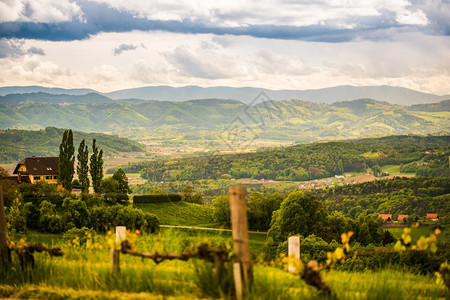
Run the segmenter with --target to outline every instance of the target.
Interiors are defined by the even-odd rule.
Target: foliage
[[[83,246],[81,245],[86,245],[86,244],[89,239],[92,243],[95,233],[93,230],[86,227],[81,227],[83,228],[72,228],[66,231],[62,236],[62,240],[68,242],[76,241],[78,245]]]
[[[6,169],[2,167],[0,167],[0,186],[2,187],[4,206],[7,207],[11,206],[16,196],[17,184],[18,183],[14,180],[10,180],[8,177],[10,176]]]
[[[203,195],[201,192],[197,191],[195,191],[194,187],[190,185],[186,185],[182,190],[181,194],[182,200],[182,201],[187,202],[200,204],[203,203]]]
[[[88,147],[85,143],[85,142],[84,138],[80,143],[78,149],[77,162],[78,160],[77,167],[77,173],[81,186],[81,191],[84,193],[88,192],[89,186],[90,186],[89,171],[88,163],[89,159],[89,154]]]
[[[131,191],[129,187],[127,177],[121,168],[119,168],[112,177],[109,177],[101,181],[101,190],[105,203],[112,204],[117,204],[115,203],[124,204],[128,204],[128,195]]]
[[[72,130],[66,130],[63,135],[61,144],[59,148],[60,152],[59,153],[58,176],[58,182],[62,183],[63,188],[69,191],[73,190],[72,189],[72,181],[74,173],[74,160],[75,162],[73,139],[73,134]]]
[[[135,204],[154,203],[175,202],[181,201],[182,199],[181,195],[172,193],[164,193],[160,194],[140,195],[134,195],[133,198],[133,203]]]
[[[96,145],[96,139],[93,139],[93,143],[92,148],[93,149],[92,154],[90,158],[90,164],[89,168],[91,176],[93,188],[95,193],[99,193],[101,189],[101,184],[103,176],[103,160],[102,156],[103,154],[103,150],[98,151],[98,149]]]
[[[219,196],[213,201],[214,211],[213,216],[215,221],[219,224],[223,226],[231,226],[230,206],[229,205],[229,196],[227,195],[221,195],[223,196]]]
[[[290,235],[301,235],[306,236],[313,234],[323,236],[325,232],[327,213],[324,205],[313,197],[301,191],[294,191],[288,195],[286,199],[284,199],[279,210],[273,216],[268,234],[273,240],[282,242],[287,239]]]
[[[47,127],[44,129],[35,131],[27,130],[9,129],[0,134],[0,138],[2,145],[0,149],[0,163],[8,163],[17,162],[26,157],[37,156],[41,156],[45,157],[52,156],[57,156],[62,134],[66,130],[52,127]],[[83,140],[89,140],[96,139],[98,143],[98,147],[104,149],[107,155],[116,154],[120,152],[140,152],[145,151],[144,146],[134,141],[119,136],[92,132],[89,129],[90,133],[78,131],[73,131],[74,144],[79,144]],[[76,128],[71,124],[66,124],[65,128]],[[26,128],[32,128],[28,126]]]
[[[310,191],[320,200],[324,202],[330,211],[340,211],[346,216],[357,219],[359,215],[363,215],[389,213],[393,214],[393,219],[396,220],[398,215],[405,214],[411,216],[406,222],[413,222],[419,216],[423,217],[428,213],[436,213],[439,215],[446,215],[450,208],[450,202],[446,200],[450,191],[450,177],[440,178],[417,177],[415,178],[398,178],[379,180],[351,185],[337,186],[330,188]]]

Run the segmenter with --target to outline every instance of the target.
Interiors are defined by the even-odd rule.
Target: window
[[[47,180],[51,180],[52,178],[52,176],[45,176],[46,181]]]
[[[53,180],[54,178],[56,180],[58,176],[53,176]]]
[[[34,181],[38,181],[41,180],[41,176],[34,176],[33,179]]]

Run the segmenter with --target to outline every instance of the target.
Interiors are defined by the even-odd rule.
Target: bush
[[[133,198],[133,204],[151,203],[155,203],[174,202],[178,202],[182,200],[182,199],[181,195],[174,193],[165,193],[163,194],[140,195],[135,195]]]
[[[66,230],[74,227],[79,228],[89,225],[89,212],[85,202],[75,199],[65,198],[62,207],[64,211],[63,215],[63,219],[64,225]]]
[[[39,210],[39,226],[42,231],[53,233],[61,233],[63,229],[63,224],[62,217],[56,213],[55,209],[56,205],[45,200],[41,202]]]
[[[145,231],[153,233],[159,229],[159,220],[156,215],[146,212],[144,213],[144,218],[147,224],[146,230]]]
[[[93,230],[86,227],[81,227],[83,228],[74,228],[70,229],[64,233],[62,237],[64,241],[72,241],[76,239],[78,240],[80,246],[81,245],[85,245],[88,239],[92,239],[95,235],[95,233]]]

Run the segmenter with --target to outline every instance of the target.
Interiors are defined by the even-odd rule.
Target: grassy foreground
[[[87,247],[83,245],[79,246],[76,240],[64,243],[60,240],[56,243],[64,250],[65,256],[51,259],[47,254],[36,254],[36,267],[28,273],[22,272],[16,255],[13,255],[14,261],[10,269],[0,277],[0,297],[23,298],[63,299],[191,299],[216,297],[223,298],[227,297],[212,271],[211,264],[200,260],[180,261],[167,261],[157,264],[152,261],[124,255],[120,257],[121,272],[117,275],[111,274],[109,262],[110,258],[107,242],[108,237],[99,236]],[[419,275],[393,269],[376,272],[349,272],[335,271],[322,273],[337,299],[430,299],[449,298],[449,291],[443,286],[436,285],[435,277]],[[307,285],[298,277],[277,268],[260,264],[254,264],[254,286],[249,294],[249,299],[306,299],[329,298],[318,293],[315,288]],[[175,230],[163,230],[159,233],[148,235],[131,236],[135,248],[141,252],[176,253],[194,249],[200,242],[208,242],[214,247],[230,247],[230,240],[223,236],[208,236]],[[230,278],[231,272],[225,272],[225,278]]]

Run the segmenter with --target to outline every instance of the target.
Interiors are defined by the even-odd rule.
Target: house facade
[[[18,163],[13,173],[17,175],[17,181],[20,183],[34,183],[38,181],[45,181],[51,183],[58,184],[58,175],[59,157],[39,157],[31,156],[33,157],[26,158]]]

